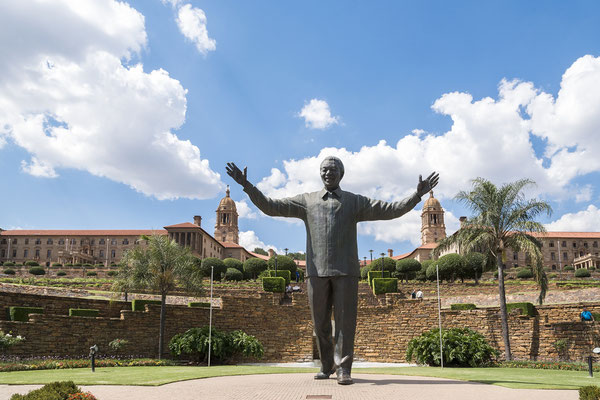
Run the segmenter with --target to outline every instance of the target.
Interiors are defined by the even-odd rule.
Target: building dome
[[[442,208],[440,203],[437,199],[433,197],[433,191],[430,191],[430,197],[426,200],[424,204],[423,209],[430,209],[441,210],[441,208]]]
[[[228,185],[226,191],[226,196],[223,198],[221,200],[218,207],[218,211],[221,210],[230,210],[237,211],[236,208],[235,202],[230,196],[230,190]]]

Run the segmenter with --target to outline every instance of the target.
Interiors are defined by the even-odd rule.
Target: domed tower
[[[433,195],[433,191],[430,191],[430,197],[425,202],[421,215],[422,223],[421,234],[422,232],[422,243],[423,245],[431,243],[435,243],[446,237],[446,233],[444,221],[444,211],[440,203]]]
[[[224,242],[231,242],[239,245],[238,215],[235,203],[232,198],[231,200],[229,186],[227,186],[226,195],[220,202],[216,212],[216,222],[214,236],[217,240]]]

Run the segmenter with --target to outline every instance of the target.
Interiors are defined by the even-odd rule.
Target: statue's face
[[[335,161],[331,160],[325,160],[321,165],[320,174],[323,182],[326,189],[330,191],[337,189],[341,180],[342,176],[341,172],[337,165]]]

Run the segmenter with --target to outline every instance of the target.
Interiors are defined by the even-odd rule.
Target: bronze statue
[[[344,174],[344,165],[338,157],[327,157],[321,163],[320,174],[325,187],[318,192],[306,193],[283,199],[272,199],[267,197],[247,180],[247,167],[243,172],[233,163],[227,163],[227,173],[242,186],[252,202],[267,215],[298,218],[304,221],[307,234],[306,260],[308,297],[322,366],[315,379],[326,379],[336,371],[338,384],[352,384],[351,373],[356,322],[360,270],[357,246],[357,223],[363,221],[392,219],[399,217],[414,208],[420,202],[421,197],[437,185],[440,176],[434,172],[424,181],[420,175],[416,192],[402,201],[391,203],[372,199],[341,190],[339,184]],[[335,323],[334,341],[332,339],[331,316],[333,308]]]

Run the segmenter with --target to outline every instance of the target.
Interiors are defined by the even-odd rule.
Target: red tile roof
[[[197,225],[192,223],[186,222],[182,223],[163,227],[166,229],[169,228],[199,228],[201,227]]]
[[[223,247],[228,248],[242,248],[244,247],[240,245],[235,243],[230,242],[226,242],[218,241]]]
[[[0,235],[5,236],[136,236],[157,234],[166,235],[168,231],[162,230],[8,230],[0,232]]]
[[[600,232],[547,232],[543,234],[534,233],[533,235],[543,238],[565,238],[570,239],[568,238],[575,239],[600,239]]]

